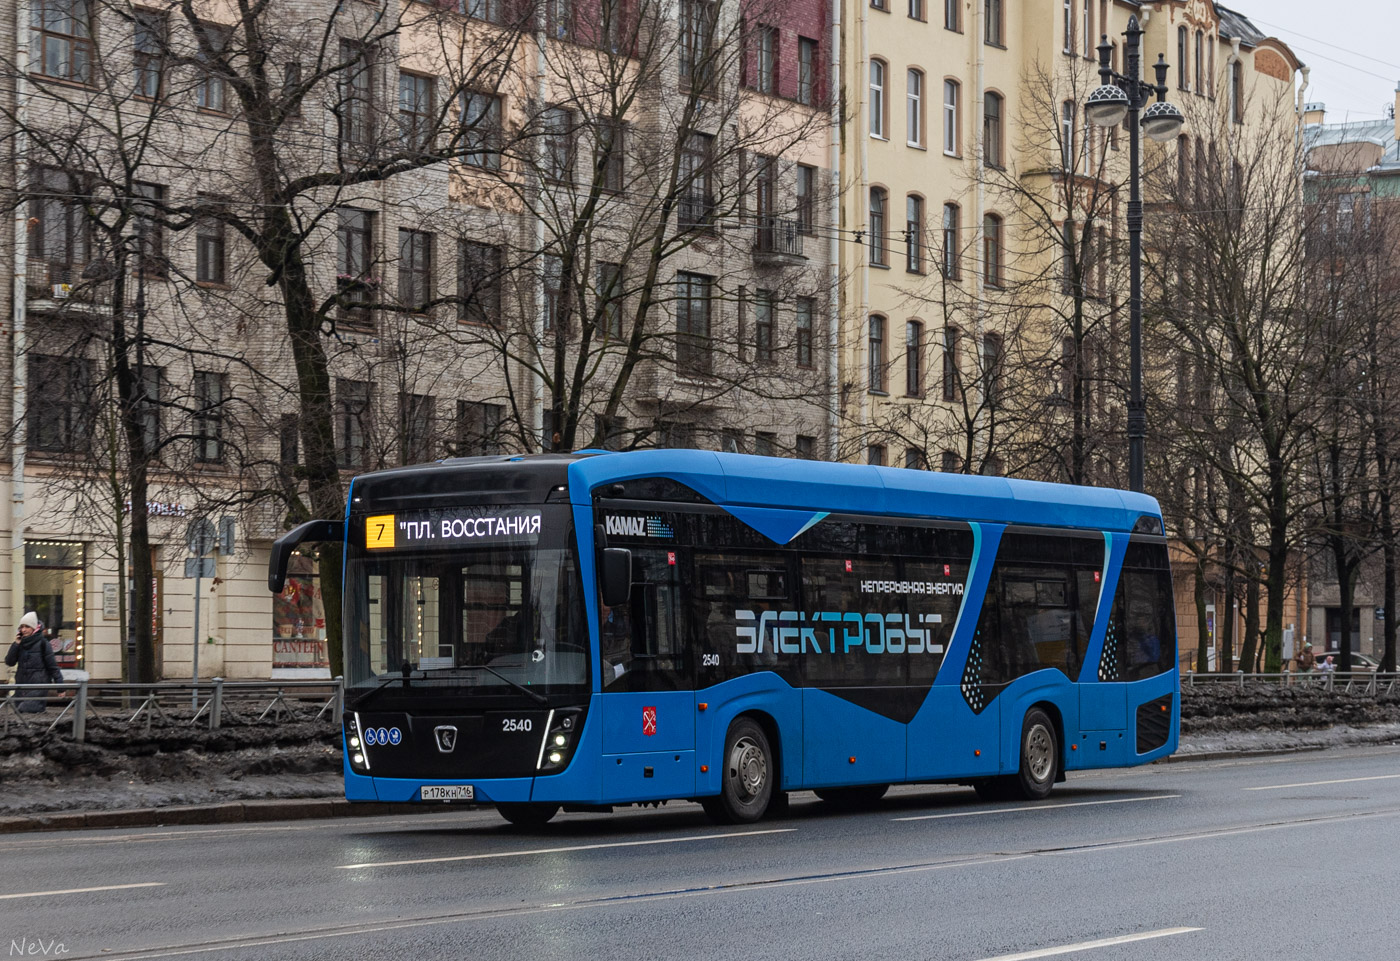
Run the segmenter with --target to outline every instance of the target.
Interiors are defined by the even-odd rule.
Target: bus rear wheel
[[[1008,777],[1007,786],[1014,795],[1029,800],[1041,800],[1049,795],[1058,774],[1060,754],[1055,726],[1047,714],[1039,708],[1032,708],[1025,716],[1021,738],[1020,761],[1018,773]]]
[[[726,738],[723,766],[721,772],[721,792],[718,796],[703,798],[701,804],[710,818],[718,823],[752,823],[762,818],[768,809],[774,793],[773,783],[776,772],[769,743],[761,727],[750,718],[738,718],[730,728]]]
[[[889,788],[889,784],[877,784],[849,787],[816,789],[814,793],[818,798],[832,807],[843,810],[855,810],[871,807],[885,795]]]
[[[497,807],[498,813],[511,824],[524,828],[538,828],[549,822],[559,812],[559,805],[546,803],[499,803]]]

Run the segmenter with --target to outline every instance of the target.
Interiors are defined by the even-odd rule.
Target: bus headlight
[[[576,709],[560,709],[551,712],[546,726],[547,730],[541,746],[537,768],[540,773],[551,773],[567,765],[580,717],[580,711]]]
[[[351,767],[358,773],[367,773],[370,769],[367,753],[363,748],[362,733],[358,714],[347,712],[344,716],[344,732],[347,745],[352,752],[350,756]]]

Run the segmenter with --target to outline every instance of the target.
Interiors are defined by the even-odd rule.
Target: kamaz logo
[[[674,530],[656,517],[606,516],[605,521],[605,530],[608,535],[661,538],[674,538]]]

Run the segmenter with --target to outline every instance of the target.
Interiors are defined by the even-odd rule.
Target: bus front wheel
[[[544,803],[501,803],[496,805],[499,814],[511,824],[524,828],[538,828],[549,822],[559,812],[559,805]]]
[[[1025,716],[1021,738],[1020,763],[1017,774],[1010,776],[1009,785],[1017,796],[1030,800],[1041,800],[1049,795],[1058,774],[1059,760],[1059,749],[1055,726],[1048,715],[1040,708],[1032,708]]]
[[[773,781],[776,771],[769,743],[761,727],[750,718],[739,718],[730,728],[726,738],[723,767],[721,773],[721,794],[702,799],[702,805],[710,818],[718,823],[752,823],[762,818],[767,811],[773,796]]]

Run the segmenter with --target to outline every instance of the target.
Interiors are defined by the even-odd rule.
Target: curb
[[[442,812],[441,806],[393,804],[378,802],[350,802],[342,798],[308,798],[261,800],[154,808],[80,812],[58,812],[16,817],[0,817],[0,834],[139,827],[250,823],[289,820],[365,817]]]
[[[1173,763],[1272,756],[1326,750],[1323,745],[1302,745],[1294,747],[1232,751],[1218,751],[1171,755],[1153,762],[1155,764]]]

